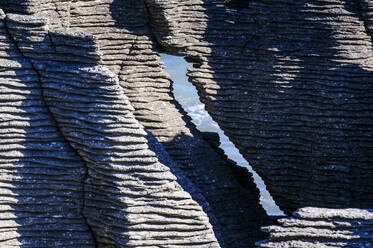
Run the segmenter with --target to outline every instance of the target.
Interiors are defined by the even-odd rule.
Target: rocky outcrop
[[[2,236],[0,243],[2,247],[174,247],[219,247],[208,218],[201,208],[179,184],[177,179],[187,187],[194,187],[179,169],[177,178],[172,174],[169,167],[160,162],[148,146],[157,146],[154,140],[148,142],[148,135],[133,115],[133,108],[119,85],[116,75],[102,65],[92,36],[82,33],[49,30],[45,18],[7,14],[2,14],[0,23],[2,48],[1,81],[3,100],[0,108],[2,121],[1,136],[1,192],[2,196],[1,227]]]
[[[268,248],[285,248],[289,247],[308,248],[326,248],[339,247],[364,248],[373,247],[373,209],[333,209],[313,208],[309,207],[297,210],[292,217],[281,219],[279,220],[280,226],[271,226],[263,228],[263,230],[270,233],[270,239],[257,243],[257,247]]]
[[[137,120],[162,143],[170,155],[196,186],[200,188],[209,205],[210,211],[205,206],[205,211],[217,218],[214,224],[216,233],[221,233],[220,243],[225,243],[229,247],[243,247],[253,245],[253,241],[264,235],[258,231],[260,225],[268,221],[265,212],[259,204],[259,194],[253,182],[251,174],[242,170],[215,151],[201,136],[183,110],[174,99],[171,82],[168,75],[164,71],[149,26],[148,13],[144,2],[122,1],[117,0],[103,2],[99,4],[95,1],[77,1],[71,4],[71,29],[92,33],[97,39],[104,64],[119,77],[119,82],[135,109],[134,114]],[[241,177],[247,177],[244,181],[240,180]]]
[[[358,6],[360,12],[360,16],[363,21],[367,32],[371,37],[372,39],[373,33],[373,4],[371,1],[367,0],[359,0],[360,2],[360,6]]]
[[[20,53],[10,34],[9,25],[5,20],[5,14],[0,9],[0,74],[1,88],[0,115],[1,119],[0,126],[0,191],[1,197],[0,228],[0,247],[95,247],[94,239],[82,213],[84,202],[83,182],[85,175],[84,163],[59,131],[57,126],[43,99],[39,78],[31,63]]]
[[[264,180],[268,189],[279,206],[288,213],[305,206],[332,207],[370,207],[372,200],[372,171],[373,117],[372,100],[373,88],[371,82],[373,66],[372,44],[370,35],[370,6],[368,1],[340,1],[336,0],[310,1],[219,1],[200,0],[175,1],[147,1],[151,15],[151,23],[158,41],[168,51],[185,55],[196,64],[188,73],[190,81],[197,86],[201,100],[205,103],[208,111]]]
[[[250,173],[230,162],[217,146],[218,141],[210,134],[200,134],[174,98],[170,78],[163,70],[158,51],[158,45],[167,52],[180,55],[195,63],[188,73],[190,81],[196,85],[206,108],[261,176],[280,207],[288,213],[300,207],[309,206],[342,208],[347,207],[370,208],[372,203],[373,120],[371,76],[372,72],[371,7],[368,1],[339,1],[335,0],[307,1],[226,1],[204,0],[171,1],[165,0],[143,1],[121,0],[0,0],[0,6],[8,15],[1,13],[0,30],[1,67],[0,141],[0,191],[4,197],[0,216],[1,246],[44,247],[253,247],[255,240],[264,238],[258,227],[268,222]],[[273,226],[263,229],[270,233],[270,239],[257,244],[262,247],[358,247],[371,246],[371,222],[369,210],[304,208],[297,211],[293,218],[280,220],[281,227]]]
[[[50,1],[39,11],[38,15],[51,15],[51,22],[54,27],[64,26],[76,31],[83,31],[93,34],[99,50],[101,63],[119,78],[119,84],[134,108],[135,117],[158,141],[162,143],[175,162],[177,167],[183,171],[199,190],[190,191],[188,186],[186,189],[208,214],[217,236],[221,244],[225,243],[230,247],[246,247],[253,246],[254,241],[265,237],[258,228],[269,221],[263,209],[259,204],[259,193],[254,184],[250,173],[245,169],[240,168],[226,158],[219,149],[205,141],[182,109],[174,99],[171,90],[171,82],[167,74],[165,73],[149,28],[147,10],[144,2],[122,1],[77,1],[63,2],[70,13],[62,13],[58,10],[62,3],[58,1]],[[36,1],[29,0],[23,4],[29,8],[16,8],[17,3],[10,2],[6,11],[13,12],[20,12],[32,14],[37,7]]]
[[[65,27],[69,25],[70,17],[70,0],[36,0],[12,0],[14,1],[6,0],[0,0],[0,5],[2,9],[6,12],[14,13],[19,14],[27,14],[36,15],[39,17],[45,17],[52,21],[49,22],[49,26],[53,28],[58,28]]]

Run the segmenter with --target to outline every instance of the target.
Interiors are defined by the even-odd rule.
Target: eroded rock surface
[[[137,2],[131,1],[116,0],[114,1],[71,1],[62,3],[68,5],[69,13],[63,13],[59,11],[62,2],[56,1],[49,1],[44,7],[40,9],[38,15],[51,16],[51,24],[57,27],[61,26],[68,27],[76,31],[83,31],[93,34],[98,47],[102,64],[111,70],[119,79],[119,83],[134,108],[134,117],[162,143],[176,164],[175,169],[182,169],[190,180],[199,190],[190,191],[190,186],[186,189],[208,214],[217,236],[221,244],[225,243],[230,247],[246,247],[253,246],[254,241],[264,237],[258,228],[269,221],[263,209],[259,204],[259,193],[254,184],[250,173],[245,169],[240,168],[226,158],[220,149],[211,145],[205,141],[185,113],[174,99],[171,90],[171,82],[168,75],[164,71],[149,26],[149,19],[145,3],[141,1]],[[33,14],[37,8],[36,0],[22,4],[35,7],[20,8],[18,3],[11,2],[7,8],[9,12],[20,12]]]
[[[191,82],[196,85],[206,108],[261,176],[280,207],[288,213],[302,206],[369,208],[372,202],[373,146],[372,72],[371,7],[369,1],[339,1],[335,0],[307,1],[228,1],[194,0],[183,1],[79,0],[20,0],[12,1],[0,0],[0,6],[8,13],[23,13],[29,16],[2,15],[0,26],[2,58],[0,77],[4,79],[0,112],[4,119],[4,127],[0,133],[3,154],[1,166],[4,197],[4,245],[79,247],[219,247],[212,228],[222,247],[252,247],[255,240],[264,238],[258,227],[269,220],[259,205],[258,192],[249,173],[228,160],[212,142],[207,142],[192,124],[171,93],[171,80],[164,72],[153,36],[166,52],[185,56],[196,64],[188,73]],[[269,226],[270,239],[259,244],[263,247],[371,247],[371,219],[360,220],[368,210],[335,210],[306,208],[297,211],[294,218],[281,220],[282,227]],[[60,31],[55,28],[69,28],[75,32]]]
[[[288,248],[292,247],[305,248],[329,248],[340,247],[363,248],[373,247],[373,209],[329,209],[308,207],[297,210],[291,217],[278,220],[280,226],[271,226],[263,228],[263,230],[270,233],[270,239],[257,243],[257,246],[263,248]]]
[[[257,231],[259,226],[267,221],[266,215],[259,203],[259,194],[252,180],[252,176],[246,170],[242,170],[233,163],[220,154],[204,140],[191,122],[189,118],[174,99],[171,89],[171,81],[163,69],[149,25],[148,11],[144,2],[122,1],[117,0],[104,2],[97,5],[97,1],[76,1],[71,4],[71,29],[82,30],[93,34],[97,38],[104,64],[119,76],[119,82],[135,109],[134,113],[137,120],[163,144],[170,155],[196,186],[200,188],[209,205],[205,210],[211,216],[217,217],[213,224],[217,233],[221,233],[220,243],[225,243],[229,247],[253,246],[253,241],[264,235]]]
[[[2,69],[0,74],[3,97],[1,112],[3,127],[1,132],[2,148],[1,179],[3,199],[1,219],[2,247],[157,247],[219,247],[208,218],[202,209],[178,183],[177,179],[149,148],[148,135],[133,115],[133,108],[119,85],[116,75],[102,65],[91,34],[49,30],[46,19],[33,16],[1,14]],[[178,177],[185,182],[187,178],[180,171]]]
[[[0,127],[0,190],[1,198],[0,227],[0,247],[94,247],[94,239],[82,213],[84,202],[83,182],[85,175],[84,163],[76,152],[64,138],[46,105],[42,95],[42,90],[38,76],[32,65],[20,52],[10,33],[9,25],[4,14],[0,9],[0,114],[1,118]]]
[[[337,0],[309,1],[222,1],[199,0],[179,1],[157,0],[147,2],[151,16],[151,24],[158,41],[168,51],[185,55],[197,64],[188,73],[190,81],[197,86],[201,99],[208,111],[263,179],[278,205],[288,213],[305,206],[334,207],[371,207],[372,197],[373,132],[372,83],[373,60],[371,34],[371,1],[341,1]]]

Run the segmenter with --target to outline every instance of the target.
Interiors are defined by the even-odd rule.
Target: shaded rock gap
[[[187,81],[188,79],[180,78],[182,74],[177,72],[181,70],[188,69],[186,66],[191,66],[198,67],[198,64],[184,64],[181,60],[186,61],[181,56],[164,54],[161,54],[161,59],[166,67],[165,71],[171,75],[172,85],[172,90],[175,100],[179,106],[184,111],[186,116],[191,119],[191,123],[195,124],[195,128],[201,132],[204,138],[214,149],[217,153],[222,155],[226,159],[232,159],[238,166],[248,170],[253,178],[256,185],[260,192],[261,197],[260,202],[266,211],[268,215],[276,216],[285,215],[278,207],[270,194],[266,188],[265,184],[261,177],[257,174],[249,164],[243,157],[235,146],[224,133],[206,110],[204,104],[200,102],[200,98],[194,85],[190,83],[184,84],[182,82],[183,80]],[[243,176],[241,179],[245,180]]]
[[[126,19],[120,12],[130,12],[137,6],[140,10],[143,3],[139,2],[135,3],[118,0],[115,0],[109,3],[112,18],[115,24],[111,27],[120,39],[120,32],[131,33],[138,42],[134,45],[130,40],[125,42],[134,49],[128,50],[128,46],[124,47],[123,54],[128,61],[121,59],[121,70],[117,70],[109,61],[113,51],[106,50],[108,38],[100,38],[105,47],[102,51],[104,55],[104,64],[110,64],[119,76],[121,85],[135,109],[135,117],[162,144],[173,159],[195,185],[200,188],[204,195],[209,194],[208,201],[211,206],[215,205],[215,213],[221,215],[226,228],[234,230],[241,229],[241,235],[246,235],[243,239],[237,238],[236,231],[232,231],[225,237],[230,242],[224,242],[231,247],[244,247],[250,238],[251,242],[262,234],[259,230],[260,226],[270,220],[259,204],[257,188],[252,183],[241,180],[241,171],[234,171],[232,163],[214,149],[190,123],[190,119],[184,113],[174,98],[168,84],[169,78],[164,76],[163,68],[161,66],[157,69],[151,68],[151,73],[158,73],[150,76],[151,80],[147,81],[147,74],[143,71],[147,64],[139,66],[140,74],[135,73],[137,64],[129,64],[139,54],[146,52],[148,58],[145,62],[160,63],[158,52],[160,48],[154,39],[149,28],[149,19],[144,13],[140,24],[133,26],[131,20]],[[149,91],[162,86],[165,90],[157,97],[158,92],[150,95]],[[247,224],[232,215],[243,216],[248,219]],[[148,42],[151,51],[141,47],[144,41]],[[229,190],[232,200],[224,199]],[[79,24],[75,24],[75,28],[84,30]],[[215,177],[220,179],[213,185],[212,181]],[[132,56],[128,56],[131,50],[136,52]],[[204,202],[198,201],[202,206],[206,206]],[[234,214],[230,213],[230,209],[235,209]],[[238,208],[238,202],[242,202],[242,206]],[[223,207],[229,210],[223,212]],[[229,204],[237,206],[231,208]],[[218,196],[221,189],[221,197]]]
[[[71,145],[70,141],[67,141],[67,142],[71,149],[75,151],[76,153],[80,158],[84,166],[84,173],[82,181],[83,183],[83,199],[82,204],[83,204],[80,210],[80,213],[84,220],[84,221],[92,235],[95,247],[98,247],[99,243],[95,234],[91,226],[88,222],[88,219],[85,213],[84,209],[86,208],[86,204],[87,198],[86,196],[87,192],[86,188],[89,175],[89,170],[87,165],[86,162],[75,148]],[[54,115],[50,110],[49,105],[46,104],[46,106],[53,119],[53,120],[56,124],[56,126],[59,131],[64,138],[65,139],[64,135]],[[55,51],[57,51],[56,45],[54,41],[50,38],[49,40]],[[42,87],[42,98],[44,102],[45,104],[46,102],[44,92],[44,87]],[[38,71],[37,72],[40,79],[40,75]],[[56,2],[53,2],[55,6],[56,6]]]
[[[227,133],[253,167],[260,173],[279,206],[288,213],[301,206],[358,206],[357,201],[369,203],[365,194],[356,188],[368,188],[371,183],[368,174],[360,172],[358,168],[367,167],[370,160],[369,125],[371,118],[352,111],[351,106],[358,108],[368,102],[370,91],[370,83],[363,83],[371,72],[371,39],[367,36],[362,22],[356,18],[356,6],[350,1],[247,1],[235,12],[219,6],[218,1],[196,0],[191,2],[200,7],[197,12],[180,1],[181,6],[170,6],[164,2],[146,1],[152,7],[155,32],[165,49],[180,50],[187,59],[200,64],[189,73],[192,83],[197,86],[201,97],[214,118]],[[372,7],[367,0],[364,12],[368,18]],[[188,17],[175,14],[187,7]],[[367,92],[359,91],[358,87],[365,88]],[[362,129],[367,135],[363,140]],[[355,135],[360,140],[349,138]],[[354,40],[362,40],[357,45]],[[354,165],[347,166],[352,160]],[[342,185],[345,191],[339,190]]]

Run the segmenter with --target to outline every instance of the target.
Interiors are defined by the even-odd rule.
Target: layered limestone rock
[[[173,97],[169,77],[164,73],[153,36],[166,52],[185,56],[196,64],[188,73],[191,82],[197,85],[201,99],[212,116],[263,178],[277,203],[288,213],[302,206],[370,208],[372,200],[373,120],[371,76],[372,72],[371,9],[369,1],[310,0],[306,1],[238,1],[193,0],[181,1],[157,0],[149,1],[113,0],[22,0],[12,1],[0,0],[0,5],[9,13],[35,14],[50,17],[49,28],[64,27],[93,34],[48,30],[45,19],[10,14],[0,27],[4,29],[0,47],[3,51],[4,102],[0,110],[5,120],[2,135],[4,155],[3,174],[5,198],[4,245],[90,247],[94,245],[109,247],[218,247],[213,231],[201,207],[209,216],[221,245],[227,247],[252,247],[255,240],[264,237],[257,227],[268,220],[258,203],[258,193],[249,174],[226,159],[218,148],[202,138]],[[371,246],[370,219],[362,222],[361,217],[368,210],[334,210],[306,208],[298,211],[293,218],[279,221],[283,226],[266,228],[272,238],[259,244],[263,247],[310,247]],[[45,226],[39,223],[54,223],[59,220],[57,230],[53,224]],[[58,180],[65,187],[62,191],[53,180]],[[199,203],[193,201],[177,182]],[[39,231],[45,239],[39,239],[35,230]],[[38,189],[31,192],[30,185]],[[347,217],[346,213],[357,213]]]
[[[0,188],[1,200],[0,223],[0,247],[95,247],[93,236],[82,212],[84,204],[84,188],[83,181],[86,175],[83,162],[76,152],[64,138],[57,126],[42,96],[42,90],[38,76],[32,65],[19,51],[10,34],[4,13],[0,9],[0,135]]]
[[[265,212],[259,204],[259,193],[254,184],[250,173],[245,169],[240,168],[226,158],[218,147],[207,142],[191,122],[189,118],[173,98],[171,82],[168,75],[164,71],[149,26],[149,20],[145,2],[139,1],[111,0],[107,1],[46,1],[43,7],[39,8],[38,15],[52,15],[51,25],[68,27],[76,31],[84,31],[94,35],[101,56],[102,64],[109,68],[111,72],[118,76],[120,86],[134,108],[134,117],[162,143],[179,168],[183,170],[187,176],[200,190],[198,192],[187,189],[208,214],[220,243],[225,244],[229,247],[249,247],[254,245],[254,241],[265,237],[258,228],[269,221]],[[38,1],[28,0],[5,3],[7,11],[12,12],[33,14],[37,12]],[[67,5],[68,13],[61,13],[58,8],[62,3]],[[22,9],[18,6],[28,6]]]
[[[270,233],[270,239],[256,243],[258,247],[267,248],[288,248],[292,247],[303,248],[331,248],[340,247],[363,248],[373,247],[373,209],[329,209],[308,207],[297,210],[291,217],[278,220],[280,226],[271,226],[263,228],[263,230]]]
[[[204,140],[174,98],[170,79],[164,71],[153,39],[149,27],[149,19],[145,4],[141,1],[122,1],[117,0],[104,2],[90,1],[77,1],[71,4],[71,28],[91,33],[97,38],[103,62],[113,72],[118,75],[123,90],[135,109],[135,118],[163,144],[170,155],[186,173],[195,185],[199,187],[209,204],[210,210],[206,209],[210,216],[215,216],[217,221],[213,224],[217,233],[221,233],[220,243],[224,243],[229,247],[242,247],[254,245],[252,241],[262,236],[258,227],[267,221],[266,215],[259,203],[259,194],[249,173],[239,168],[220,154]]]
[[[168,51],[185,55],[196,64],[188,73],[190,81],[197,86],[201,100],[205,103],[208,111],[258,173],[262,176],[270,192],[279,206],[288,213],[305,206],[370,208],[372,200],[373,172],[371,166],[373,162],[373,111],[372,104],[373,88],[371,82],[373,67],[372,41],[370,35],[371,4],[367,1],[340,1],[336,0],[308,1],[228,1],[194,0],[183,1],[149,0],[148,5],[155,34],[161,45]]]
[[[134,117],[133,108],[119,85],[116,75],[102,65],[92,35],[81,33],[49,30],[44,18],[11,14],[2,14],[0,24],[2,68],[0,75],[3,100],[1,108],[1,176],[2,210],[0,216],[1,236],[0,247],[202,247],[219,247],[208,218],[201,208],[179,184],[177,180],[189,187],[194,187],[180,170],[173,170],[178,179],[171,172],[169,167],[176,166],[170,162],[167,166],[161,163],[149,146],[159,146],[155,140],[149,141],[149,135]]]
[[[363,20],[368,34],[372,37],[373,33],[373,4],[371,1],[367,0],[360,0],[360,13]]]
[[[0,6],[5,12],[9,12],[19,14],[34,14],[40,17],[46,17],[50,20],[49,25],[54,28],[60,27],[64,27],[69,25],[70,16],[70,0],[57,0],[59,1],[51,0],[11,0],[13,1],[7,0],[0,0]]]

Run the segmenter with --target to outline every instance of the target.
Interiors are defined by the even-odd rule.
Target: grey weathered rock
[[[178,183],[177,179],[149,148],[147,134],[133,115],[133,108],[119,85],[116,75],[102,65],[92,35],[67,31],[54,31],[49,29],[46,18],[9,14],[1,19],[1,43],[3,61],[0,76],[2,83],[4,100],[0,109],[3,126],[1,136],[3,153],[0,166],[3,199],[1,228],[2,234],[1,247],[17,246],[24,247],[219,247],[208,218],[202,209]],[[189,181],[182,173],[178,172],[180,181]]]
[[[270,234],[270,239],[256,243],[258,247],[267,248],[290,248],[294,247],[301,248],[331,248],[337,247],[366,248],[373,247],[373,209],[331,209],[306,207],[298,210],[294,212],[293,217],[286,218],[278,220],[280,225],[278,226],[269,226],[262,229]]]
[[[60,27],[69,25],[70,17],[70,4],[71,0],[36,0],[38,1],[32,0],[0,0],[0,6],[5,12],[9,12],[19,14],[34,14],[40,17],[46,17],[50,20],[49,25],[52,27]]]
[[[168,51],[185,55],[197,65],[188,72],[190,81],[198,87],[200,97],[209,112],[239,149],[244,156],[262,177],[279,206],[288,213],[304,206],[345,207],[367,208],[372,206],[373,165],[373,90],[372,83],[373,60],[371,34],[371,1],[341,1],[337,0],[307,1],[268,1],[264,0],[246,1],[228,1],[190,0],[186,1],[148,0],[148,5],[155,34],[161,45]]]
[[[253,182],[251,174],[245,169],[240,168],[226,158],[220,149],[206,142],[174,99],[171,90],[171,83],[169,76],[165,73],[149,28],[147,10],[144,2],[122,1],[114,1],[71,1],[67,3],[69,12],[62,14],[58,11],[59,1],[51,1],[38,11],[38,15],[46,16],[53,15],[51,21],[54,27],[63,26],[72,30],[88,32],[94,35],[103,64],[118,76],[120,85],[134,107],[135,118],[163,144],[173,160],[177,162],[177,166],[183,170],[187,176],[200,190],[190,191],[190,187],[185,188],[208,214],[213,225],[216,234],[221,244],[225,243],[229,247],[244,247],[253,246],[254,241],[265,237],[258,228],[269,221],[263,209],[259,204],[259,194]],[[37,10],[37,1],[24,1],[26,8],[16,8],[14,1],[8,4],[7,10],[32,14]],[[72,48],[63,47],[67,52]],[[58,3],[53,6],[52,2]]]
[[[84,163],[75,151],[63,137],[46,105],[42,95],[42,90],[38,76],[31,63],[20,53],[9,32],[4,13],[0,9],[0,120],[0,192],[1,196],[0,227],[0,247],[94,247],[94,240],[91,232],[82,213],[84,202],[83,182],[85,175]]]
[[[189,72],[190,81],[198,87],[200,96],[210,113],[264,179],[278,204],[288,213],[302,206],[349,207],[369,208],[372,201],[373,123],[372,52],[371,1],[345,1],[331,0],[307,1],[283,0],[227,1],[199,0],[176,1],[164,0],[144,1],[120,0],[18,0],[14,1],[0,0],[0,5],[8,13],[21,13],[40,17],[10,15],[0,26],[3,31],[0,49],[4,49],[0,77],[4,78],[4,99],[0,112],[5,122],[1,136],[3,147],[3,173],[4,187],[0,187],[4,195],[4,245],[80,247],[102,246],[157,247],[219,247],[204,210],[208,214],[221,245],[228,247],[253,247],[253,240],[263,238],[257,227],[268,220],[258,203],[258,192],[247,172],[228,161],[216,146],[216,140],[206,138],[198,132],[172,96],[170,79],[164,72],[153,36],[167,52],[186,56],[197,64]],[[334,210],[307,208],[298,211],[295,218],[282,220],[282,227],[269,226],[270,239],[258,245],[264,247],[371,247],[371,219],[361,220],[364,210]],[[40,227],[40,223],[54,223],[61,210],[60,223]],[[37,182],[35,194],[28,188],[30,182]],[[57,177],[64,190],[52,183]],[[54,30],[61,27],[74,31]],[[43,240],[38,237],[41,227]],[[190,193],[197,203],[184,190]]]
[[[119,82],[135,109],[134,113],[137,120],[163,144],[170,155],[191,180],[201,191],[208,203],[211,210],[204,208],[211,218],[217,217],[214,225],[216,233],[221,233],[220,243],[225,242],[228,247],[237,247],[252,246],[254,241],[263,235],[259,230],[259,226],[268,221],[265,212],[259,204],[259,194],[253,182],[252,177],[246,170],[242,170],[219,153],[204,140],[191,122],[189,118],[175,100],[171,91],[172,87],[169,77],[164,71],[149,26],[149,19],[144,1],[132,1],[116,0],[103,2],[97,7],[97,1],[77,1],[71,4],[71,28],[75,30],[82,30],[93,34],[97,39],[104,64],[119,77]]]

